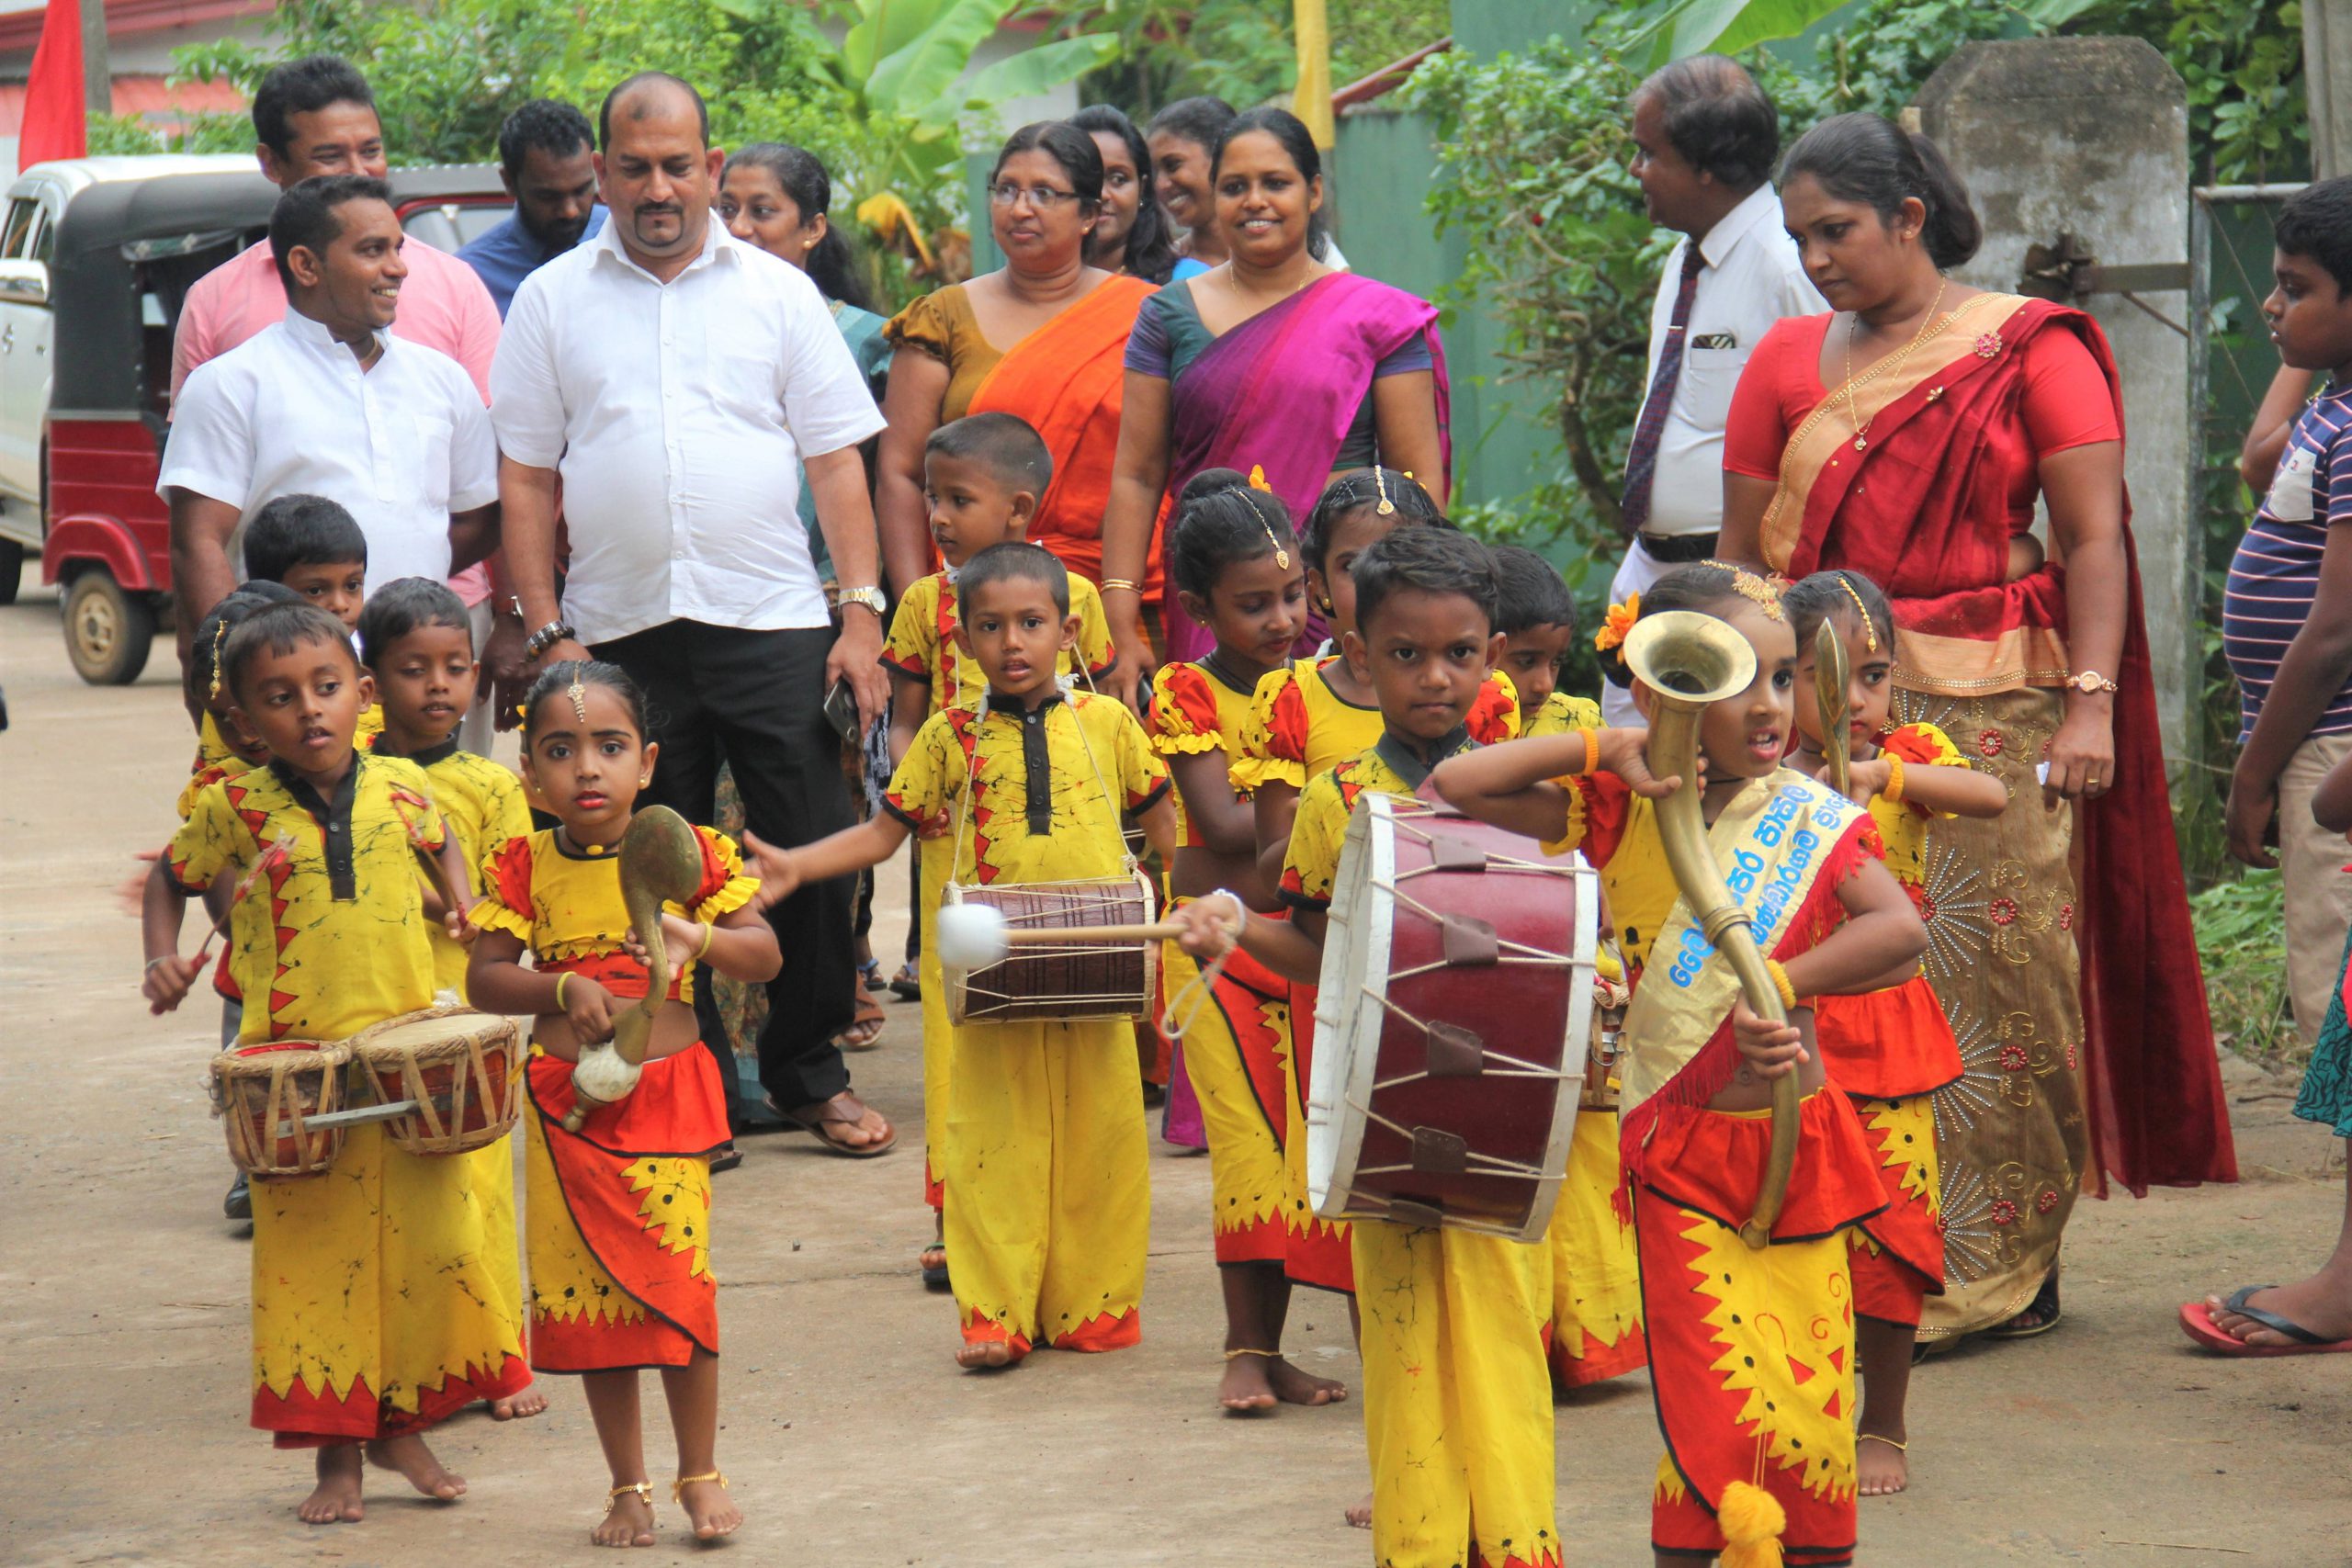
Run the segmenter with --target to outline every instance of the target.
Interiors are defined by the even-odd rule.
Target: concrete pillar
[[[80,18],[82,25],[85,112],[92,114],[111,114],[111,86],[109,51],[105,0],[81,0]]]
[[[2315,178],[2331,178],[2352,172],[2352,0],[2303,0],[2304,74],[2311,150]]]
[[[1969,187],[1986,232],[1983,248],[1955,276],[1985,288],[2018,291],[2028,248],[2072,233],[2108,268],[2179,264],[2186,258],[2189,176],[2184,84],[2159,53],[2142,39],[2064,38],[1974,43],[1957,51],[1925,85],[1917,104],[1920,124]],[[2192,531],[2185,453],[2189,439],[2187,341],[2168,321],[2186,324],[2187,295],[2181,290],[2137,288],[2138,306],[2120,293],[2099,292],[2074,300],[2096,318],[2113,347],[2124,384],[2126,465],[2165,746],[2177,787],[2184,760],[2198,754],[2194,722],[2203,655],[2196,626],[2201,593],[2202,546]]]

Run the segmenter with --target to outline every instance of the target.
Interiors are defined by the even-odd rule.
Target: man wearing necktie
[[[1713,556],[1722,518],[1722,443],[1733,390],[1750,351],[1775,320],[1821,312],[1826,305],[1805,276],[1768,179],[1779,152],[1778,112],[1745,70],[1729,59],[1706,54],[1676,62],[1649,77],[1630,98],[1636,175],[1652,220],[1684,235],[1666,262],[1653,313],[1647,388],[1628,453],[1622,514],[1630,549],[1611,585],[1612,603],[1644,591],[1665,570]],[[1639,725],[1628,690],[1603,687],[1603,713],[1611,725]]]

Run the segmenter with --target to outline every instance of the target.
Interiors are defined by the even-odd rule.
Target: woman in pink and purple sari
[[[1334,474],[1379,463],[1412,472],[1442,506],[1449,458],[1447,380],[1433,305],[1398,289],[1325,265],[1320,161],[1306,126],[1286,111],[1265,107],[1238,117],[1221,136],[1212,169],[1218,227],[1232,250],[1227,263],[1163,288],[1145,301],[1127,347],[1124,412],[1102,541],[1102,594],[1119,659],[1106,683],[1132,704],[1147,694],[1158,660],[1196,659],[1213,646],[1209,634],[1170,600],[1165,607],[1165,649],[1152,647],[1138,597],[1161,500],[1206,468],[1261,473],[1264,483],[1303,518]]]

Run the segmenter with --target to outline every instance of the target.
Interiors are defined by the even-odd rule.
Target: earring
[[[650,786],[650,775],[644,775],[640,777],[639,785],[640,789]]]

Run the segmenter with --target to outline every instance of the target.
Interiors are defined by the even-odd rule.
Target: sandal
[[[843,1050],[862,1051],[874,1049],[878,1043],[887,1021],[887,1015],[882,1006],[861,989],[855,996],[855,1013],[852,1023],[833,1037],[835,1045]]]
[[[2182,1304],[2178,1318],[2188,1337],[2204,1348],[2222,1355],[2242,1358],[2258,1358],[2352,1352],[2352,1338],[2330,1340],[2281,1315],[2248,1305],[2251,1295],[2260,1291],[2278,1288],[2274,1284],[2242,1287],[2226,1299],[2222,1309],[2245,1317],[2295,1342],[2288,1345],[2254,1344],[2224,1330],[2212,1321],[2211,1310],[2204,1301]]]
[[[921,1272],[922,1282],[926,1289],[936,1292],[946,1292],[952,1290],[952,1282],[944,1245],[935,1244],[924,1249],[922,1255]],[[935,1253],[940,1260],[935,1264],[927,1261]]]
[[[708,1160],[708,1171],[713,1176],[735,1169],[742,1165],[744,1157],[741,1150],[730,1143],[713,1152]]]
[[[2059,1325],[2063,1317],[2057,1276],[2054,1267],[2052,1272],[2046,1277],[2030,1303],[2008,1320],[1983,1331],[1982,1337],[1988,1339],[2009,1340],[2030,1338],[2048,1332]],[[2038,1321],[2021,1325],[2019,1321],[2030,1315]]]
[[[859,964],[858,972],[863,990],[869,993],[879,993],[888,989],[888,982],[881,974],[879,961],[870,958]]]
[[[895,1147],[898,1135],[895,1127],[878,1143],[861,1145],[845,1145],[826,1130],[834,1125],[854,1125],[864,1119],[869,1109],[847,1089],[826,1100],[787,1111],[775,1106],[772,1097],[767,1104],[788,1122],[816,1135],[827,1151],[843,1157],[862,1159],[880,1156]]]
[[[888,983],[888,988],[895,996],[905,1000],[920,1000],[922,992],[921,982],[914,964],[909,961]]]

